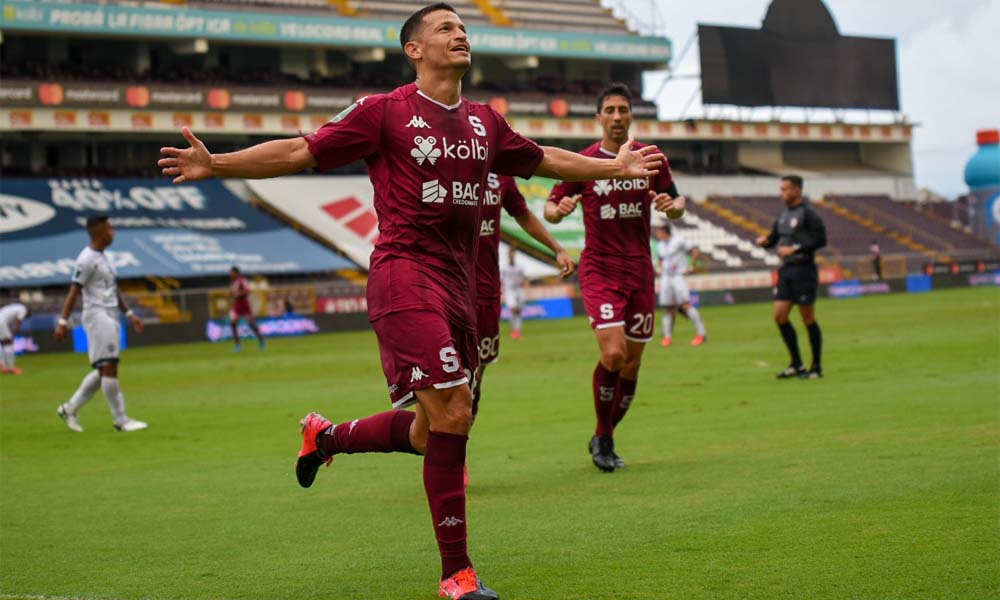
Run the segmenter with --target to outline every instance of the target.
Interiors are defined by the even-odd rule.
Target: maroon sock
[[[599,361],[593,375],[593,385],[594,403],[597,419],[596,436],[611,436],[613,432],[612,411],[614,407],[615,393],[619,377],[617,372],[608,371]]]
[[[442,563],[442,579],[472,565],[467,549],[466,504],[463,470],[465,463],[468,436],[430,431],[428,436],[423,473],[425,488],[429,503]]]
[[[392,410],[361,419],[334,425],[326,429],[317,436],[317,446],[322,455],[331,456],[338,453],[400,452],[419,454],[412,446],[409,439],[409,429],[416,416],[414,412],[403,410]]]
[[[231,327],[234,341],[236,344],[240,344],[240,339],[238,331],[238,323],[231,322]]]
[[[636,392],[637,380],[630,380],[620,376],[616,390],[615,400],[613,404],[612,417],[613,426],[616,427],[622,420],[632,404]]]

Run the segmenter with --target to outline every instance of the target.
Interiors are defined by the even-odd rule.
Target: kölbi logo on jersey
[[[594,191],[597,196],[606,196],[613,192],[621,192],[649,190],[649,180],[645,178],[641,179],[630,179],[598,180],[594,182]]]
[[[488,145],[475,138],[471,140],[459,140],[452,142],[446,137],[441,138],[441,148],[437,147],[438,141],[436,137],[432,136],[425,137],[417,135],[414,139],[415,147],[411,150],[411,154],[416,160],[418,165],[423,165],[425,161],[434,166],[440,157],[461,160],[471,160],[486,161],[489,154]]]

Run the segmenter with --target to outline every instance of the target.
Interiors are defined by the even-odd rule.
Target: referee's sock
[[[818,322],[814,322],[807,326],[813,358],[812,363],[812,369],[814,370],[821,369],[822,347],[822,334]]]
[[[789,321],[778,326],[782,337],[787,347],[790,354],[792,366],[799,367],[803,365],[799,350],[796,331]]]

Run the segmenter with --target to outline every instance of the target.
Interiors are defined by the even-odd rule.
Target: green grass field
[[[469,447],[471,553],[484,580],[506,600],[687,599],[997,598],[1000,586],[1000,290],[980,289],[823,302],[817,307],[827,344],[825,380],[776,382],[772,375],[788,362],[766,304],[703,310],[712,340],[703,347],[648,347],[635,405],[615,437],[628,469],[608,475],[597,472],[584,449],[593,429],[589,379],[598,354],[586,321],[529,322],[522,342],[503,341],[502,358],[487,374],[483,407]],[[146,432],[116,434],[100,393],[81,413],[85,434],[70,433],[54,413],[87,371],[84,356],[68,354],[23,357],[24,376],[1,379],[0,598],[149,599],[434,599],[439,565],[417,456],[340,456],[309,491],[297,487],[292,466],[300,442],[297,421],[312,409],[338,421],[387,409],[387,398],[373,334],[355,333],[273,340],[263,354],[251,346],[235,356],[228,345],[196,344],[129,350],[120,376],[131,416],[150,422]],[[676,338],[682,343],[692,330],[682,319]],[[800,343],[809,346],[799,322]]]

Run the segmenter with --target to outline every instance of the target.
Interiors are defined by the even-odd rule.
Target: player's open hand
[[[778,256],[782,258],[786,258],[791,256],[795,254],[796,250],[793,246],[779,246],[777,249]]]
[[[162,174],[174,177],[173,183],[178,184],[205,179],[213,176],[212,165],[212,157],[203,143],[186,127],[182,127],[181,133],[191,146],[185,149],[170,147],[161,147],[161,153],[167,157],[159,160],[158,165],[162,170]]]
[[[686,208],[686,199],[683,195],[675,198],[666,193],[657,194],[652,191],[648,192],[657,211],[666,213],[667,217],[671,219],[677,219],[683,216]]]
[[[646,146],[637,150],[631,150],[635,140],[630,136],[628,141],[621,146],[616,159],[621,167],[620,178],[631,179],[639,179],[657,175],[664,161],[665,157],[656,146]]]
[[[556,255],[556,261],[560,268],[560,278],[566,278],[574,273],[576,269],[576,265],[573,259],[567,254],[565,250],[560,250]]]
[[[144,325],[142,319],[134,314],[129,317],[129,320],[133,327],[136,333],[142,333],[144,329]]]
[[[556,212],[560,219],[566,217],[574,211],[581,198],[581,194],[577,194],[570,197],[563,197],[556,206]]]
[[[63,324],[57,324],[54,334],[55,339],[60,342],[64,341],[66,337],[68,329],[67,325]]]

